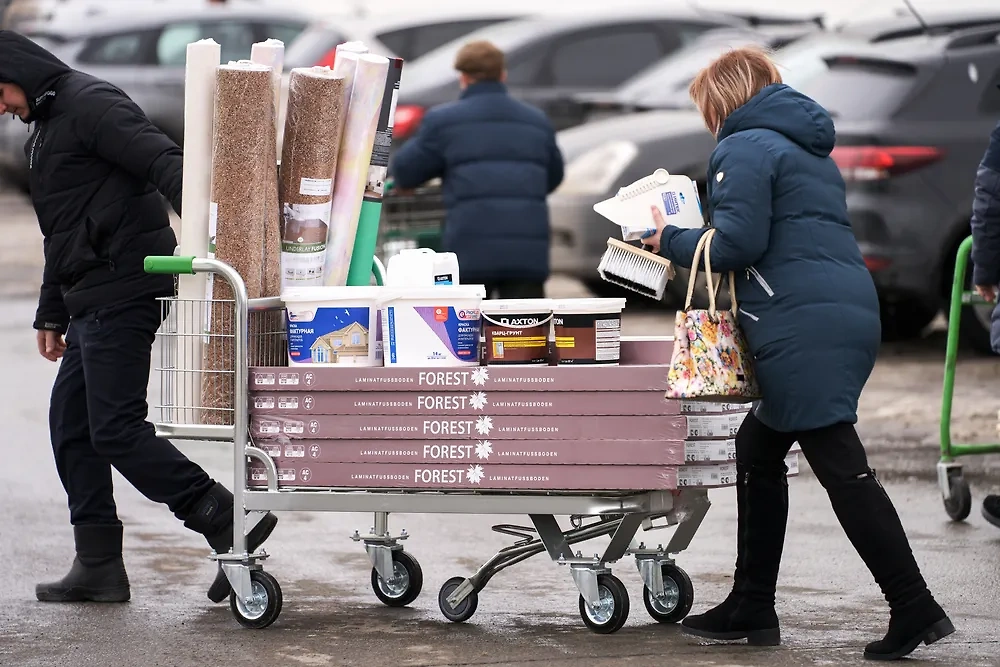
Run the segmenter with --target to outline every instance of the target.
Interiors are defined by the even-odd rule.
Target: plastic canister
[[[312,286],[285,290],[282,295],[286,310],[289,365],[338,366],[382,366],[381,342],[377,340],[378,322],[377,300],[383,287],[342,287]]]
[[[552,301],[547,299],[484,300],[481,305],[485,346],[484,355],[487,365],[508,365],[547,364],[549,331],[553,314]]]
[[[440,285],[459,285],[459,265],[456,253],[438,253],[428,248],[417,248],[415,249],[404,249],[389,259],[385,279],[385,285],[395,287],[418,287]]]
[[[385,288],[379,303],[381,313],[384,348],[384,366],[389,367],[449,367],[478,365],[480,356],[481,303],[485,297],[485,287],[481,285],[441,285],[430,287],[399,287]]]
[[[444,253],[435,253],[434,260],[434,285],[457,285],[461,284],[459,278],[459,265],[456,253],[446,252]]]
[[[623,298],[553,299],[553,326],[555,338],[555,355],[558,364],[589,364],[618,365],[620,360],[621,332],[621,314],[627,301]]]

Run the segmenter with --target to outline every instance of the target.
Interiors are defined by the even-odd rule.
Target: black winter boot
[[[101,524],[74,526],[76,554],[69,573],[58,582],[36,584],[36,599],[46,602],[127,602],[130,598],[130,587],[122,556],[123,527],[119,524],[102,525]]]
[[[775,608],[775,592],[786,527],[788,508],[787,468],[782,462],[772,467],[738,465],[737,493],[738,517],[737,558],[733,589],[723,603],[701,615],[687,617],[682,623],[682,631],[691,635],[716,640],[732,640],[747,639],[747,644],[755,646],[774,646],[780,644],[780,630]]]
[[[195,507],[184,523],[186,527],[205,536],[210,546],[219,554],[229,553],[233,545],[233,494],[221,484],[216,483]],[[247,548],[250,553],[256,550],[269,536],[276,526],[277,517],[268,512],[247,535]],[[219,563],[216,577],[208,591],[208,598],[217,604],[230,596],[231,587]]]
[[[842,482],[827,489],[834,510],[845,532],[880,587],[890,607],[890,620],[888,632],[882,640],[870,643],[865,649],[864,658],[878,660],[896,660],[909,654],[922,642],[929,645],[954,632],[952,623],[930,593],[917,565],[901,523],[892,503],[872,469],[864,474]]]

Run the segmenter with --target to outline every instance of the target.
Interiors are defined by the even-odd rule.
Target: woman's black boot
[[[233,510],[234,502],[232,493],[221,484],[216,483],[198,503],[184,522],[185,526],[205,536],[210,546],[219,554],[229,553],[233,545]],[[277,517],[268,512],[254,527],[247,536],[247,548],[249,552],[255,551],[270,535],[277,523]],[[219,563],[216,576],[208,591],[208,597],[212,602],[219,603],[228,598],[232,588]]]
[[[774,646],[780,644],[780,630],[775,608],[775,592],[786,527],[788,507],[787,469],[783,462],[772,467],[738,465],[737,493],[738,519],[737,558],[733,590],[723,603],[703,614],[687,617],[682,623],[682,630],[687,634],[715,640],[746,640],[750,646]]]
[[[39,601],[52,602],[125,602],[130,600],[130,587],[122,556],[123,527],[119,524],[95,524],[74,526],[76,554],[69,573],[58,582],[36,584],[36,597]]]
[[[872,469],[864,474],[844,480],[827,488],[835,512],[845,532],[880,587],[890,607],[890,619],[888,631],[883,639],[867,644],[864,657],[875,660],[895,660],[910,654],[920,643],[931,644],[954,632],[954,626],[928,590],[911,550],[907,537],[892,503]]]

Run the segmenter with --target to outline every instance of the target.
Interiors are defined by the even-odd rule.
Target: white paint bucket
[[[474,366],[479,364],[481,318],[480,305],[485,296],[485,287],[481,285],[455,286],[442,285],[433,287],[401,287],[385,288],[379,302],[381,312],[384,347],[384,366],[389,367],[441,367]]]
[[[553,326],[555,338],[555,355],[559,365],[619,365],[621,353],[621,315],[626,303],[625,298],[553,299]]]
[[[382,346],[378,336],[379,321],[377,301],[383,287],[339,287],[313,286],[285,290],[282,295],[286,310],[289,365],[334,366],[382,366]]]

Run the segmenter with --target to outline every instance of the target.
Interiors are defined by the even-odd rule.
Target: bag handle
[[[705,245],[704,251],[707,286],[709,293],[709,316],[714,317],[716,313],[716,303],[715,298],[721,285],[721,280],[718,286],[713,286],[713,274],[711,268],[710,251],[711,241]],[[735,286],[735,272],[731,271],[728,274],[731,305],[731,312],[737,316],[738,309]],[[710,230],[713,239],[716,230],[714,228]],[[707,232],[705,236],[709,235]]]
[[[701,257],[706,244],[710,238],[715,232],[715,228],[710,228],[700,237],[696,246],[693,257],[689,277],[689,281],[684,309],[686,311],[690,310],[692,304],[694,289],[698,272],[698,268],[701,262]],[[709,290],[711,299],[711,280],[709,277]]]

